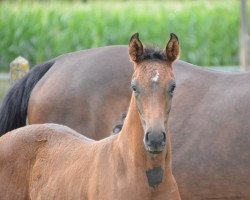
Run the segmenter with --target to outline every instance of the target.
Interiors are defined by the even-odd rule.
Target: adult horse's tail
[[[0,110],[0,136],[7,132],[12,130],[26,125],[26,121],[28,104],[29,98],[32,90],[36,84],[43,76],[53,65],[55,61],[50,61],[44,64],[38,65],[35,67],[27,74],[13,85],[6,95],[1,105]]]

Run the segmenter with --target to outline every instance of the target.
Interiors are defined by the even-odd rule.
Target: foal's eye
[[[133,92],[138,93],[138,85],[136,81],[137,80],[132,80],[131,83],[131,88]]]
[[[132,85],[131,88],[134,92],[137,92],[137,87],[134,85]]]
[[[175,83],[171,85],[169,89],[170,94],[173,95],[175,88],[176,88],[176,84]]]

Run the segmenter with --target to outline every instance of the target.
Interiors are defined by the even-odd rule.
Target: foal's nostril
[[[163,137],[162,142],[162,144],[166,144],[166,133],[164,132],[162,132]]]
[[[164,131],[158,130],[150,130],[145,133],[144,139],[144,143],[146,147],[146,150],[150,152],[150,153],[157,154],[163,151],[167,143],[166,133]]]
[[[149,140],[149,136],[150,132],[147,132],[145,136],[145,140],[148,144]]]
[[[163,151],[165,146],[166,146],[167,141],[166,134],[164,131],[158,130],[150,130],[152,131],[147,131],[144,138],[144,143],[146,146],[147,151],[148,151],[154,154],[157,154]]]
[[[151,145],[165,145],[166,143],[166,133],[163,131],[157,132],[159,133],[155,132],[149,131],[145,134],[145,140],[146,144]]]

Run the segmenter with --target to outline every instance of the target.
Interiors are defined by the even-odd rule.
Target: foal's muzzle
[[[159,131],[155,132],[153,131],[149,131],[145,134],[144,143],[146,148],[150,153],[157,154],[161,153],[163,151],[166,144],[166,133],[163,131]]]

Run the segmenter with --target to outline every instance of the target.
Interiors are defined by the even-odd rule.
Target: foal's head
[[[171,102],[175,87],[175,79],[172,70],[172,64],[177,58],[179,54],[179,44],[177,36],[173,32],[164,50],[162,51],[144,48],[139,38],[139,34],[135,33],[131,38],[129,46],[129,55],[134,64],[134,73],[131,82],[131,88],[136,99],[137,108],[139,113],[144,133],[144,144],[147,151],[154,154],[161,153],[166,148],[167,140],[167,136],[166,132],[168,119],[171,106]]]

